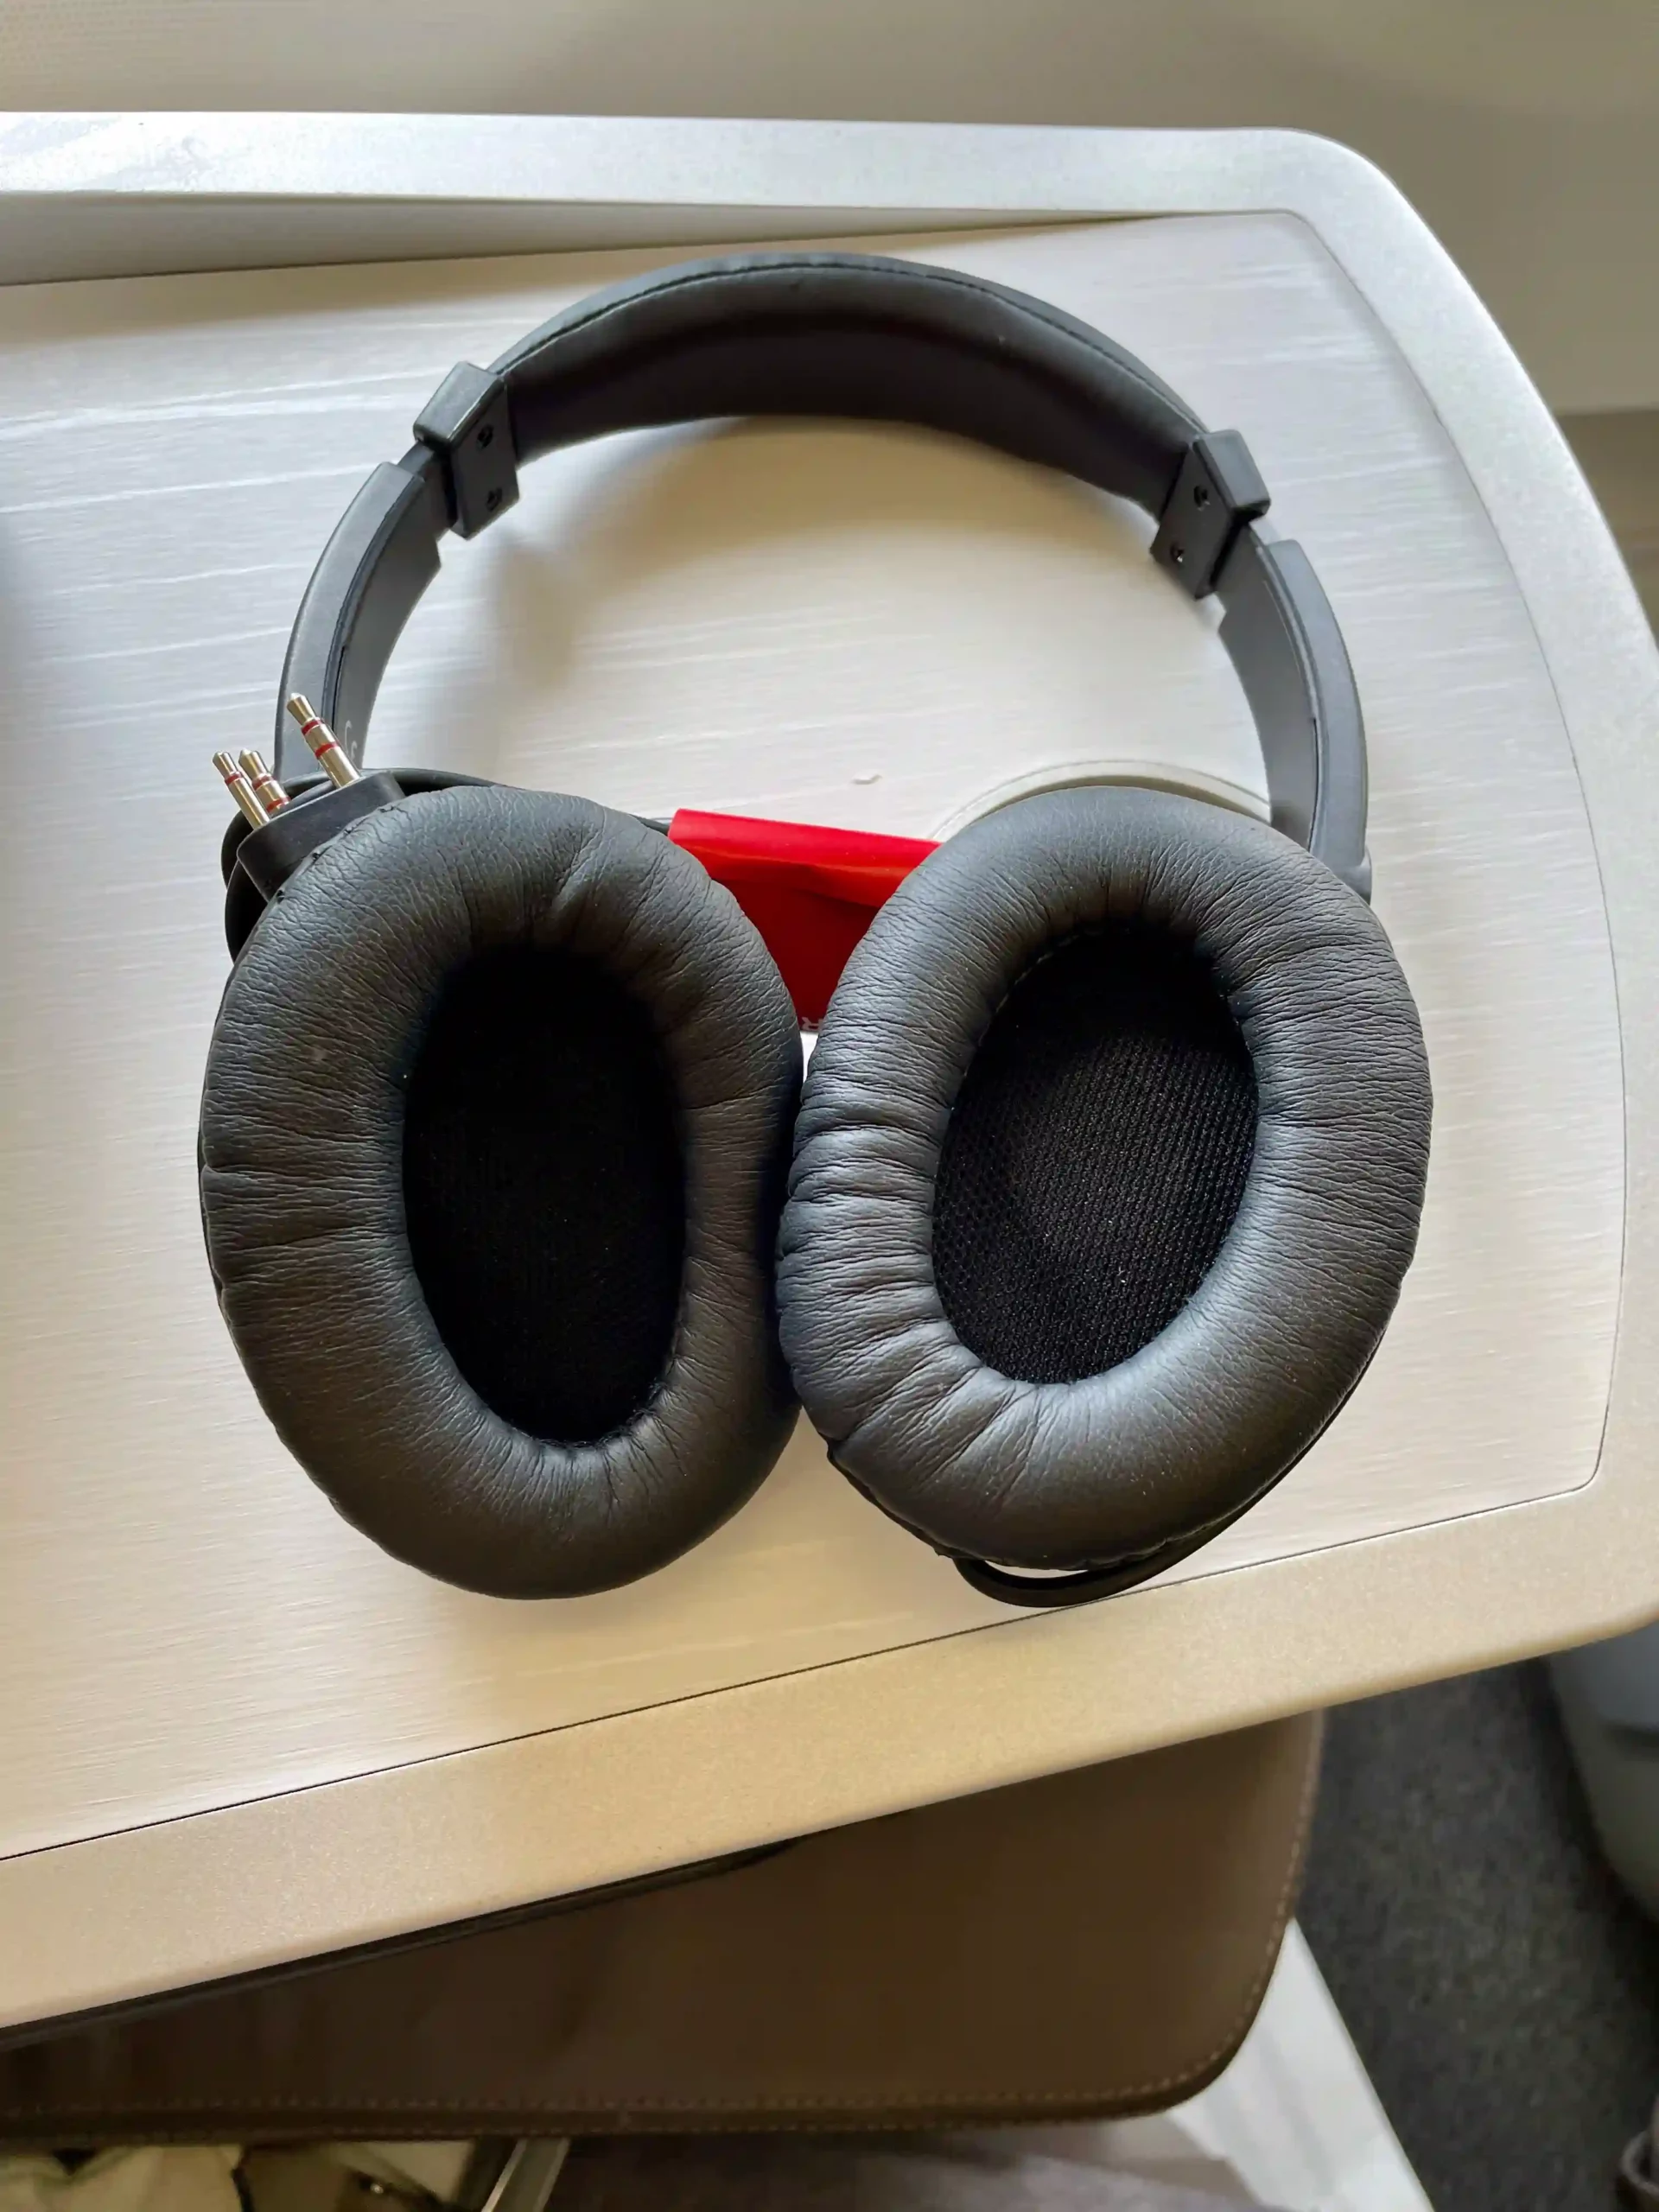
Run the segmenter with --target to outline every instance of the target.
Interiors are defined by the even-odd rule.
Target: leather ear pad
[[[1362,901],[1305,851],[1266,826],[1179,797],[1099,787],[1028,798],[982,820],[925,860],[875,918],[832,999],[806,1078],[779,1249],[780,1329],[798,1393],[842,1471],[889,1514],[950,1555],[1021,1569],[1084,1571],[1076,1588],[968,1569],[970,1580],[1022,1603],[1108,1593],[1173,1562],[1243,1511],[1306,1452],[1353,1389],[1379,1342],[1414,1249],[1427,1172],[1432,1105],[1426,1055],[1413,1001],[1382,930]]]
[[[230,978],[210,1050],[201,1112],[200,1182],[207,1246],[226,1320],[263,1405],[289,1448],[347,1518],[396,1556],[445,1580],[498,1596],[556,1596],[598,1591],[647,1573],[704,1537],[756,1488],[787,1440],[796,1408],[775,1338],[771,1267],[801,1062],[789,996],[756,931],[693,859],[638,822],[577,798],[474,785],[409,798],[355,823],[300,868],[264,912]]]

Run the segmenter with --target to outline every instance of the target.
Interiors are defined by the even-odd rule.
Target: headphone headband
[[[1044,302],[969,275],[884,257],[799,251],[747,255],[680,265],[588,297],[512,347],[486,372],[464,363],[448,376],[415,424],[417,443],[399,462],[376,468],[337,527],[308,585],[289,646],[281,697],[305,692],[359,763],[373,702],[397,636],[437,569],[442,536],[474,537],[517,499],[517,466],[564,446],[623,430],[733,416],[814,416],[906,423],[954,434],[1072,475],[1141,506],[1158,520],[1152,555],[1195,601],[1216,592],[1225,609],[1219,631],[1255,719],[1274,824],[1367,896],[1365,737],[1351,665],[1330,602],[1300,546],[1263,530],[1268,493],[1237,432],[1206,433],[1198,417],[1145,366],[1099,333]],[[278,703],[277,775],[308,772],[310,759]]]

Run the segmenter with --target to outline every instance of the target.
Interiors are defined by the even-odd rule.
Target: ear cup
[[[785,988],[753,926],[693,859],[638,822],[576,798],[473,785],[415,796],[359,821],[302,866],[265,910],[230,979],[209,1053],[200,1122],[200,1187],[207,1242],[226,1319],[262,1403],[290,1449],[346,1516],[399,1559],[473,1590],[523,1598],[592,1592],[645,1574],[704,1537],[755,1489],[787,1440],[796,1409],[776,1340],[771,1265],[799,1079],[799,1032]]]
[[[1093,788],[1014,804],[940,847],[883,907],[846,969],[820,1033],[799,1113],[778,1277],[783,1344],[804,1404],[843,1471],[889,1514],[959,1560],[977,1585],[1022,1603],[1106,1594],[1173,1563],[1244,1510],[1303,1456],[1351,1393],[1379,1344],[1414,1247],[1428,1160],[1432,1096],[1414,1001],[1382,930],[1363,902],[1303,849],[1262,825],[1183,798]],[[1030,1580],[1005,1570],[1071,1570],[1076,1583]]]
[[[238,813],[228,823],[220,846],[220,870],[226,889],[225,927],[227,947],[234,961],[264,911],[265,899],[247,875],[236,870],[237,855],[251,826]],[[423,767],[400,767],[392,771],[404,791],[411,795],[461,785],[492,788],[486,780],[461,772]],[[321,774],[296,779],[286,786],[290,800],[323,786],[327,779]]]

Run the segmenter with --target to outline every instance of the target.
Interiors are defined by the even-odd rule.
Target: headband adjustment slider
[[[1187,447],[1173,489],[1161,511],[1151,554],[1195,601],[1210,594],[1239,531],[1266,512],[1270,502],[1267,487],[1241,434],[1232,430],[1198,434]]]
[[[518,499],[517,461],[505,382],[467,362],[453,369],[415,422],[414,435],[441,461],[449,524],[462,539],[472,538]]]

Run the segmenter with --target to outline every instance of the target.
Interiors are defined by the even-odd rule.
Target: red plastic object
[[[802,1022],[820,1021],[849,957],[874,915],[907,874],[937,848],[929,841],[681,810],[671,819],[669,839],[697,856],[715,880],[728,887],[761,933],[783,976]]]

